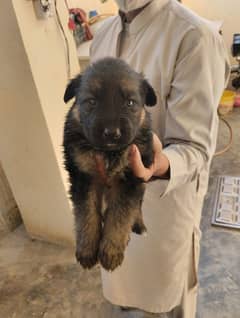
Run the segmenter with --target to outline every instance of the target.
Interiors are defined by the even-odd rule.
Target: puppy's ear
[[[149,83],[148,81],[144,79],[143,81],[143,85],[145,94],[145,104],[148,106],[152,106],[156,105],[157,101],[157,97],[153,88]]]
[[[74,97],[75,97],[77,93],[77,89],[80,87],[81,81],[81,75],[78,75],[78,76],[71,80],[68,84],[65,91],[64,98],[64,102],[66,103]]]

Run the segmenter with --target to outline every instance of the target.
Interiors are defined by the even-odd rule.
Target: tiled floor
[[[118,308],[112,306],[104,300],[102,295],[100,273],[98,268],[85,272],[75,263],[73,250],[29,239],[23,227],[19,227],[15,232],[0,241],[0,318],[29,318],[33,317],[52,318],[135,318],[158,317],[141,312],[123,312]],[[233,113],[229,118],[234,130],[234,144],[231,150],[221,157],[215,158],[212,166],[210,184],[203,211],[202,226],[203,233],[200,266],[200,281],[201,285],[199,293],[198,318],[240,318],[240,232],[212,227],[210,224],[216,183],[214,177],[219,174],[240,175],[240,111]],[[227,139],[227,132],[222,124],[219,135],[219,146],[223,145]]]

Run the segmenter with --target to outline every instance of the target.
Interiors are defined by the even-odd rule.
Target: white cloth
[[[169,181],[159,180],[148,184],[143,206],[143,214],[148,233],[146,238],[132,234],[122,266],[112,273],[102,272],[103,288],[104,296],[114,304],[136,307],[151,312],[168,312],[178,305],[182,305],[184,318],[193,318],[195,311],[200,232],[199,227],[203,199],[207,189],[209,165],[215,150],[218,126],[217,107],[229,74],[228,58],[222,38],[214,25],[201,18],[175,0],[153,0],[131,23],[124,28],[120,16],[110,18],[98,32],[95,37],[91,49],[91,61],[107,56],[122,57],[138,72],[142,72],[152,85],[157,93],[158,105],[148,110],[152,113],[153,128],[163,143],[164,151],[170,162],[171,176]]]

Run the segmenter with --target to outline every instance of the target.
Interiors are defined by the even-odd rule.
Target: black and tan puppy
[[[151,106],[156,105],[156,97],[153,89],[143,77],[134,71],[123,60],[111,58],[105,58],[89,66],[83,74],[78,76],[70,82],[66,89],[64,97],[65,103],[75,97],[75,101],[66,118],[64,133],[64,144],[65,166],[69,174],[71,187],[70,192],[74,208],[76,231],[76,258],[84,268],[91,268],[99,261],[106,270],[113,270],[123,262],[124,252],[132,230],[139,234],[143,233],[146,229],[143,222],[141,208],[145,187],[143,181],[134,176],[129,166],[128,158],[131,144],[136,144],[140,151],[144,165],[148,167],[152,164],[153,158],[152,136],[149,113],[145,110],[144,105]]]

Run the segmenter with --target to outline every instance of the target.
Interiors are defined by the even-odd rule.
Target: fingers
[[[137,146],[136,145],[132,145],[131,154],[130,160],[132,164],[133,171],[136,175],[141,177],[143,173],[145,168],[142,161],[140,153]]]
[[[154,132],[153,135],[153,145],[154,153],[158,153],[162,151],[162,144],[160,140],[156,134]]]
[[[141,155],[137,146],[136,145],[132,145],[130,152],[130,164],[134,174],[136,177],[141,178],[146,181],[147,181],[151,178],[152,174],[153,173],[151,168],[149,169],[145,168],[145,167],[143,164],[141,157]]]

